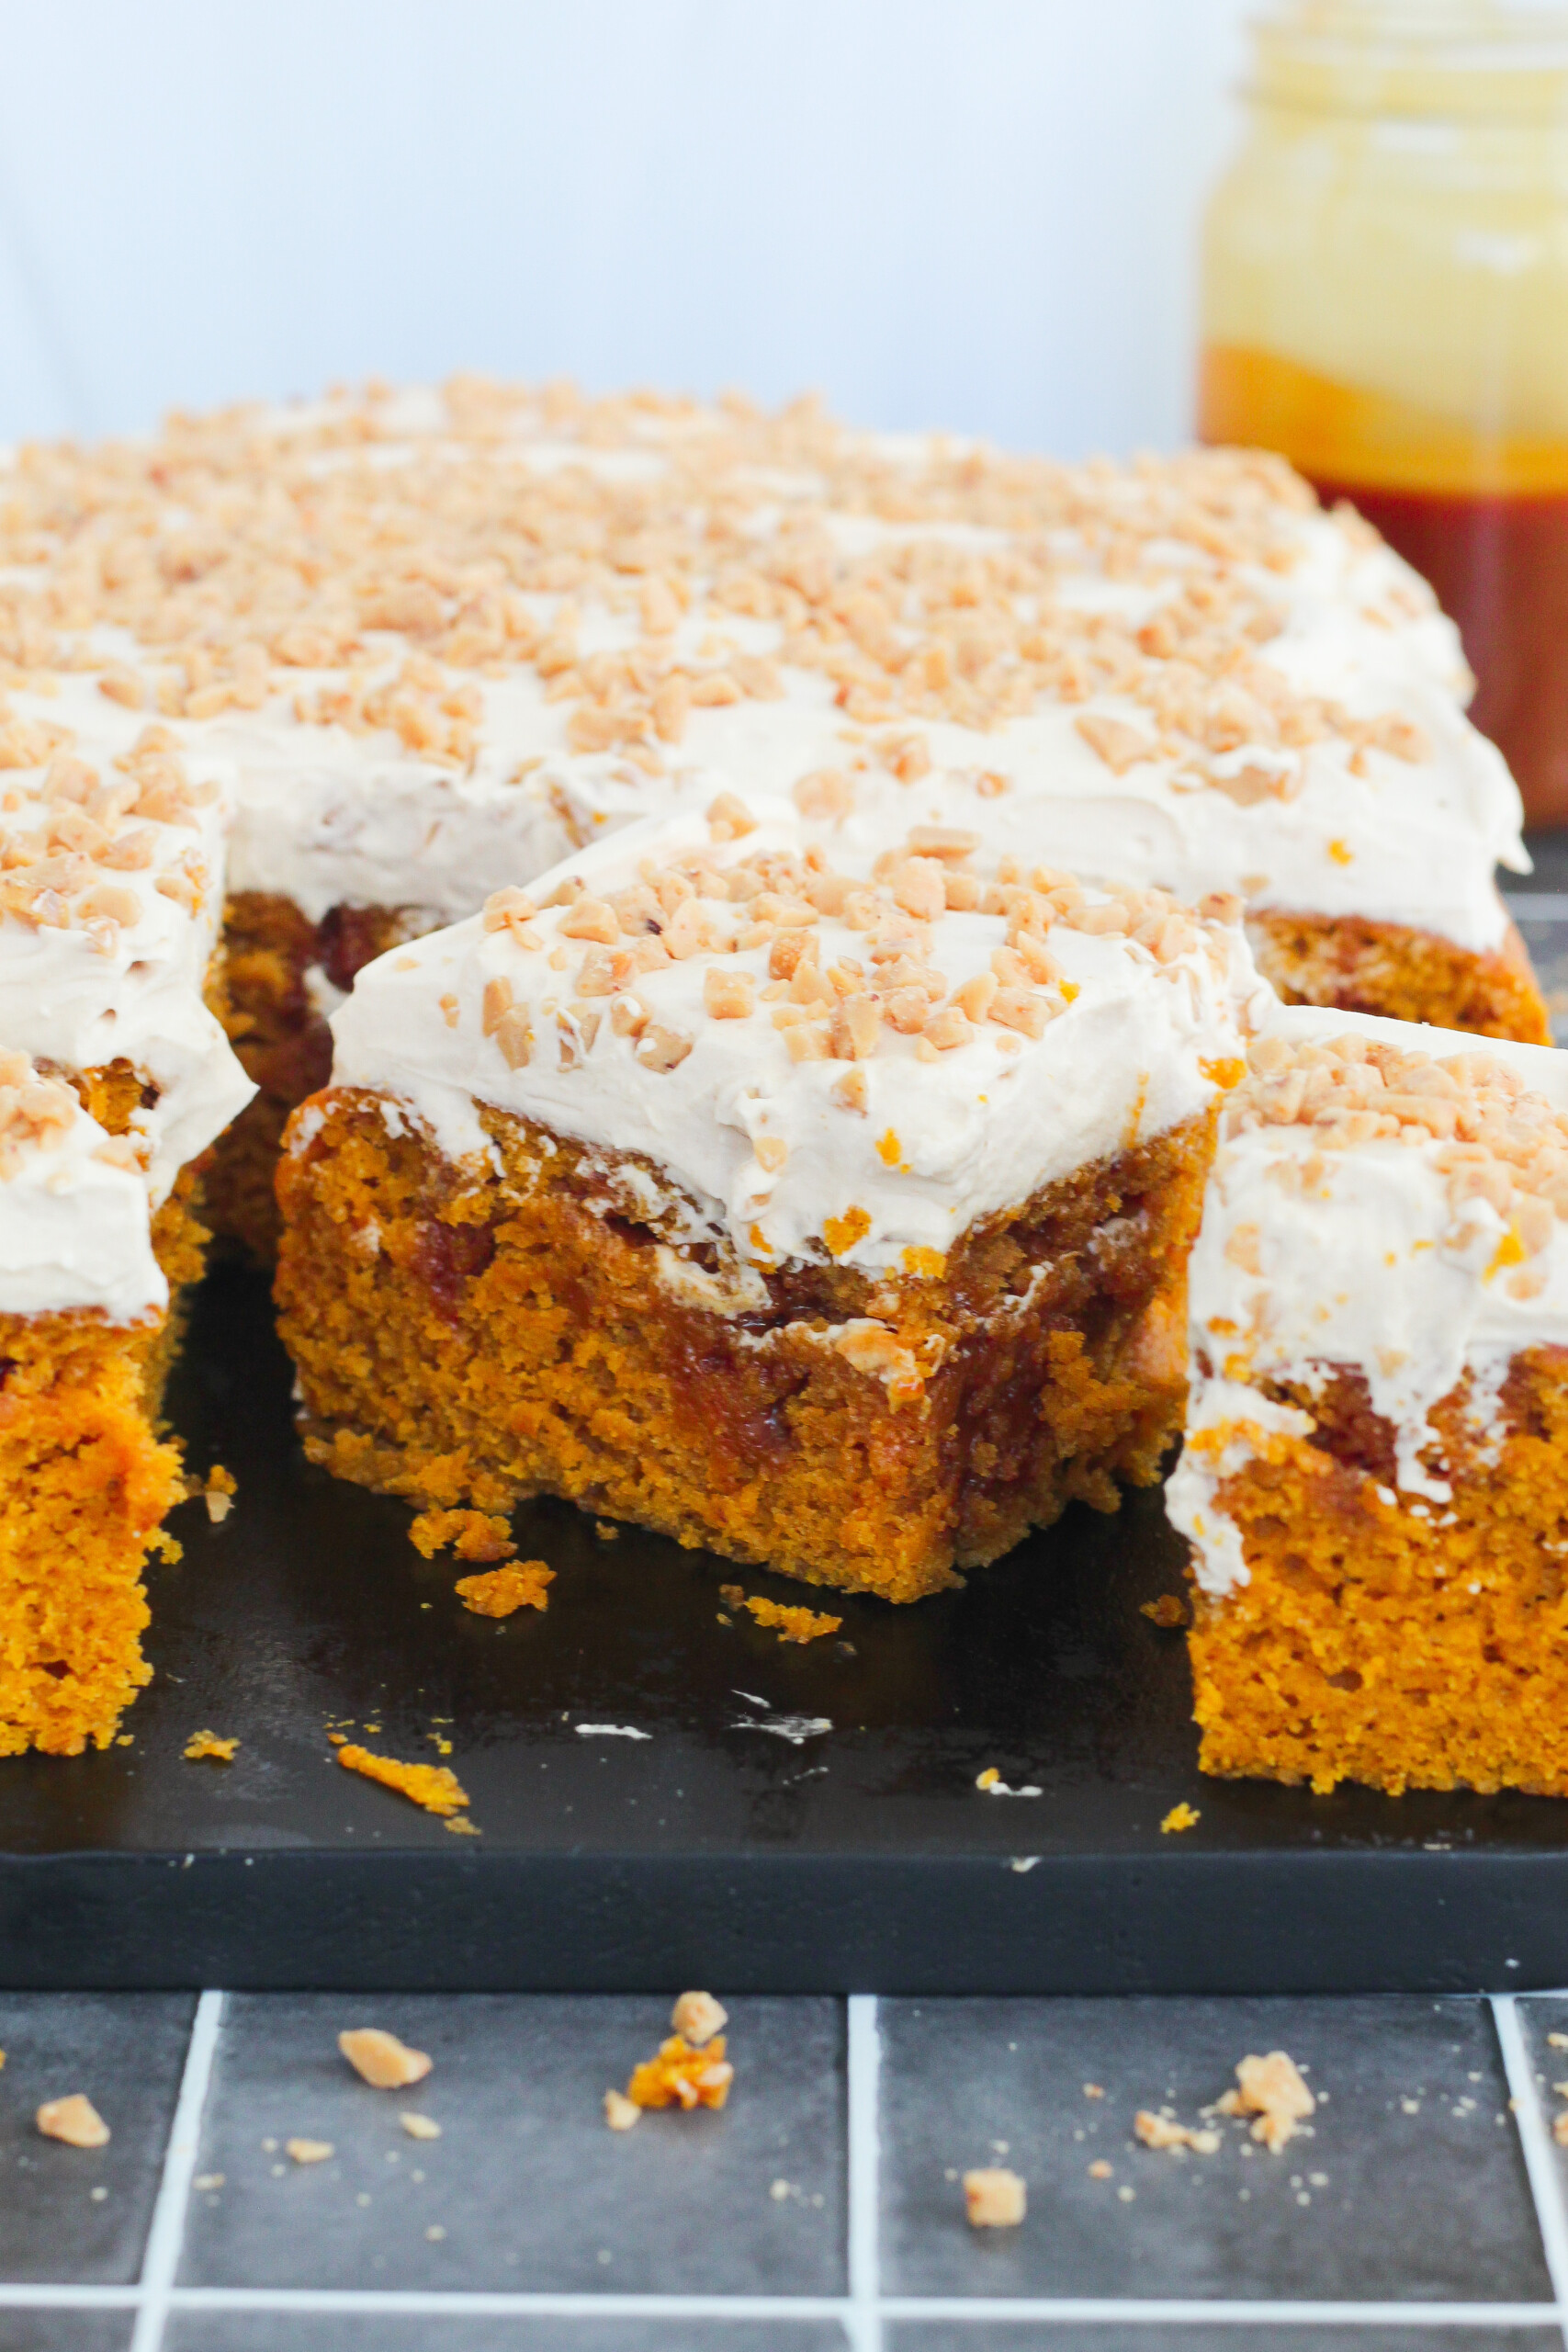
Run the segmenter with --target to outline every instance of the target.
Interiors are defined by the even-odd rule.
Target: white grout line
[[[191,2182],[198,2152],[203,2114],[210,2080],[225,1997],[220,1991],[204,1990],[198,1999],[156,2201],[145,2247],[141,2279],[141,2301],[129,2352],[160,2352],[184,2238]]]
[[[1529,921],[1556,922],[1568,922],[1568,893],[1538,892],[1505,894],[1503,902],[1506,912],[1514,922]]]
[[[1494,1995],[1490,2000],[1535,2209],[1544,2256],[1555,2295],[1562,2312],[1563,2341],[1568,2346],[1568,2210],[1564,2204],[1562,2183],[1519,2022],[1515,1995]]]
[[[0,2283],[0,2308],[70,2308],[76,2309],[134,2308],[141,2301],[141,2289],[135,2285],[101,2286],[47,2283]]]
[[[830,2298],[728,2294],[691,2294],[173,2287],[164,2295],[167,2310],[436,2317],[538,2316],[721,2320],[841,2321],[853,2334],[859,2315],[854,2302]],[[1227,2299],[960,2297],[890,2297],[875,2307],[882,2318],[955,2323],[1336,2325],[1517,2328],[1559,2324],[1562,2313],[1554,2303],[1322,2301]],[[0,2284],[0,2308],[125,2308],[138,2301],[138,2289]]]
[[[1561,2316],[1555,2303],[1495,2302],[1383,2302],[1130,2298],[1034,2298],[891,2297],[877,2307],[881,2317],[904,2321],[1185,2324],[1354,2325],[1494,2328],[1552,2325]],[[250,2289],[205,2287],[175,2289],[169,2299],[174,2311],[312,2312],[344,2315],[536,2316],[795,2321],[838,2318],[853,2333],[858,2319],[855,2303],[813,2297],[438,2290]]]
[[[849,2334],[855,2352],[882,2352],[880,2283],[880,2120],[879,2099],[880,2044],[876,1996],[852,1994],[847,2003],[847,2090]]]

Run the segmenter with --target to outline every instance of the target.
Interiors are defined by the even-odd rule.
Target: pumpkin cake
[[[146,441],[24,447],[0,474],[0,745],[97,701],[174,729],[183,750],[231,762],[237,796],[228,854],[229,1023],[258,1096],[225,1143],[208,1187],[214,1220],[266,1255],[274,1238],[272,1167],[284,1117],[328,1072],[326,1017],[360,967],[389,944],[476,912],[500,873],[520,885],[612,827],[736,791],[788,794],[839,862],[868,857],[914,824],[979,831],[990,854],[1196,899],[1222,889],[1246,900],[1260,965],[1287,996],[1544,1039],[1540,997],[1492,883],[1495,861],[1523,871],[1518,800],[1499,757],[1466,723],[1459,639],[1420,580],[1349,514],[1328,514],[1280,460],[1235,450],[1068,467],[945,438],[851,433],[806,401],[767,415],[737,398],[712,407],[646,394],[592,401],[566,385],[511,389],[467,377],[437,391],[344,393],[315,403],[176,417]]]
[[[64,1754],[109,1742],[122,1709],[147,1677],[138,1641],[147,1615],[140,1572],[167,1509],[183,1492],[177,1451],[154,1426],[179,1320],[170,1303],[201,1273],[206,1238],[194,1164],[252,1092],[203,990],[222,1001],[218,940],[223,840],[232,785],[211,761],[184,760],[169,737],[78,681],[64,681],[50,723],[0,722],[8,767],[0,783],[0,1754],[33,1745]]]
[[[1190,1647],[1204,1770],[1332,1787],[1344,1778],[1397,1792],[1410,1787],[1568,1792],[1568,1059],[1551,1051],[1281,1008],[1253,1040],[1247,1080],[1228,1097],[1191,1273],[1192,1386],[1183,1457],[1167,1492],[1169,1515],[1193,1543],[1196,1597]]]
[[[905,1601],[954,1582],[1078,1498],[1113,1509],[1118,1477],[1152,1483],[1181,1414],[1183,1281],[1221,1090],[1240,1076],[1240,1027],[1263,998],[1231,901],[1190,916],[1160,891],[1100,893],[1053,870],[988,876],[968,835],[936,837],[858,878],[832,869],[789,805],[721,795],[703,816],[650,820],[563,862],[530,894],[504,888],[477,918],[379,958],[334,1017],[334,1083],[294,1114],[281,1170],[280,1329],[299,1371],[308,1451],[337,1474],[437,1505],[499,1509],[541,1489],[739,1559]]]
[[[185,1491],[177,1447],[159,1440],[153,1425],[170,1290],[151,1238],[148,1187],[135,1137],[109,1136],[62,1080],[41,1075],[26,1055],[0,1051],[0,1756],[33,1746],[63,1755],[109,1744],[123,1709],[149,1677],[138,1640],[149,1616],[139,1576],[165,1514]]]

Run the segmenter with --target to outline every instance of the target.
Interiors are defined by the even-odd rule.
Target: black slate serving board
[[[240,1480],[235,1510],[215,1529],[197,1502],[175,1515],[185,1559],[152,1572],[153,1682],[126,1719],[130,1744],[81,1758],[0,1760],[0,1985],[618,1989],[709,1982],[728,1990],[995,1991],[1518,1989],[1568,1979],[1568,1804],[1516,1796],[1335,1794],[1201,1779],[1182,1638],[1142,1616],[1138,1604],[1179,1588],[1183,1552],[1153,1493],[1132,1498],[1117,1518],[1080,1511],[954,1592],[908,1609],[819,1593],[626,1529],[611,1543],[567,1506],[545,1502],[516,1514],[519,1552],[556,1567],[548,1610],[490,1622],[461,1608],[451,1555],[425,1563],[408,1542],[409,1508],[334,1482],[305,1463],[292,1430],[288,1375],[260,1279],[226,1268],[203,1287],[170,1408],[197,1470],[222,1460]],[[436,1762],[444,1737],[482,1835],[468,1838],[338,1765],[325,1728],[344,1718],[378,1752]],[[798,1648],[720,1611],[725,1582],[841,1613],[842,1635]],[[243,1742],[231,1767],[182,1760],[187,1736],[204,1726]],[[1201,1814],[1194,1830],[1162,1835],[1160,1819],[1181,1798]],[[976,1777],[990,1766],[1036,1796],[982,1794]]]

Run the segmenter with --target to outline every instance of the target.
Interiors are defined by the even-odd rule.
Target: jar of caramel
[[[1204,233],[1200,431],[1206,441],[1262,445],[1284,453],[1329,499],[1349,499],[1429,581],[1460,629],[1479,685],[1471,715],[1507,756],[1535,824],[1568,824],[1568,5],[1511,0],[1286,0],[1257,26],[1248,136],[1211,205]]]

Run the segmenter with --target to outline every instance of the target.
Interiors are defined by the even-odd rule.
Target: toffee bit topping
[[[403,2088],[420,2081],[431,2073],[433,2062],[428,2054],[403,2044],[399,2038],[384,2029],[364,2028],[341,2031],[337,2038],[339,2052],[364,2081],[376,2088]]]
[[[1018,2226],[1025,2220],[1027,2209],[1027,2185],[1024,2179],[1005,2166],[967,2170],[963,2177],[966,2217],[971,2226],[977,2228]]]
[[[1489,1274],[1519,1266],[1506,1283],[1512,1296],[1529,1299],[1546,1286],[1544,1271],[1524,1265],[1549,1248],[1558,1221],[1568,1221],[1568,1114],[1529,1089],[1509,1066],[1480,1046],[1441,1058],[1350,1033],[1326,1041],[1292,1044],[1279,1035],[1264,1035],[1250,1049],[1247,1076],[1226,1099],[1224,1131],[1228,1136],[1269,1127],[1311,1129],[1316,1146],[1334,1152],[1387,1141],[1431,1151],[1434,1166],[1446,1180],[1448,1204],[1456,1221],[1444,1240],[1462,1250],[1474,1238],[1468,1204],[1484,1201],[1506,1228]]]
[[[642,856],[634,883],[598,897],[567,875],[542,913],[523,892],[498,891],[486,905],[483,927],[529,955],[548,947],[544,970],[571,975],[575,1000],[568,1014],[547,995],[538,1010],[557,1015],[562,1070],[590,1058],[603,1024],[582,1001],[608,999],[608,1037],[634,1039],[637,1059],[658,1072],[678,1068],[696,1041],[685,1028],[655,1020],[642,986],[651,973],[705,958],[700,1010],[714,1023],[766,1018],[793,1062],[870,1060],[891,1034],[911,1038],[917,1057],[932,1061],[999,1030],[998,1051],[1040,1036],[1079,994],[1048,944],[1052,929],[1118,941],[1131,956],[1168,972],[1203,948],[1218,971],[1224,960],[1217,935],[1240,916],[1239,900],[1216,897],[1208,913],[1193,913],[1159,888],[1089,893],[1073,876],[1039,865],[1027,877],[1008,859],[989,881],[968,868],[977,837],[956,829],[915,828],[906,852],[885,853],[872,879],[857,883],[829,869],[823,852],[755,847],[723,864],[715,847]],[[480,1023],[515,1069],[532,1057],[531,1016],[506,973],[491,975],[483,987]],[[953,915],[999,920],[1002,942],[989,948],[989,968],[952,986],[937,957],[973,957],[985,935],[955,927]],[[712,805],[730,842],[744,840],[736,810],[724,795]],[[823,944],[830,922],[857,936],[840,946]],[[728,959],[765,954],[765,964],[741,965]]]
[[[1250,451],[1202,450],[1128,466],[1065,465],[932,441],[913,455],[846,432],[808,401],[776,412],[628,395],[593,401],[569,386],[512,387],[457,377],[425,414],[367,390],[293,413],[250,407],[175,418],[149,444],[28,446],[8,471],[0,524],[0,695],[79,670],[116,706],[192,721],[262,710],[392,744],[431,768],[465,775],[485,750],[487,687],[523,674],[564,705],[569,749],[657,775],[699,715],[779,697],[792,671],[841,711],[855,758],[799,781],[799,805],[830,820],[848,810],[856,764],[913,784],[931,770],[931,722],[989,731],[1050,703],[1074,708],[1086,742],[1115,775],[1143,758],[1240,801],[1299,790],[1301,751],[1326,741],[1356,774],[1378,757],[1417,763],[1430,755],[1418,729],[1394,713],[1358,717],[1296,687],[1261,655],[1284,625],[1276,582],[1299,562],[1314,493],[1279,459]],[[0,703],[0,764],[38,766],[65,744],[64,731]],[[1068,576],[1141,591],[1116,611],[1061,593]],[[1367,610],[1392,626],[1425,606],[1402,584]],[[885,526],[853,553],[830,530],[835,512]],[[106,660],[94,631],[123,631],[131,650]],[[970,778],[982,796],[1007,789],[1008,777],[988,766]],[[530,462],[541,441],[569,462]],[[1352,516],[1330,526],[1360,545]]]
[[[7,1050],[0,1052],[0,1181],[9,1180],[19,1171],[29,1150],[51,1148],[68,1133],[80,1114],[79,1101],[71,1087],[59,1080],[39,1075],[28,1054]],[[128,1164],[137,1165],[133,1152]]]

